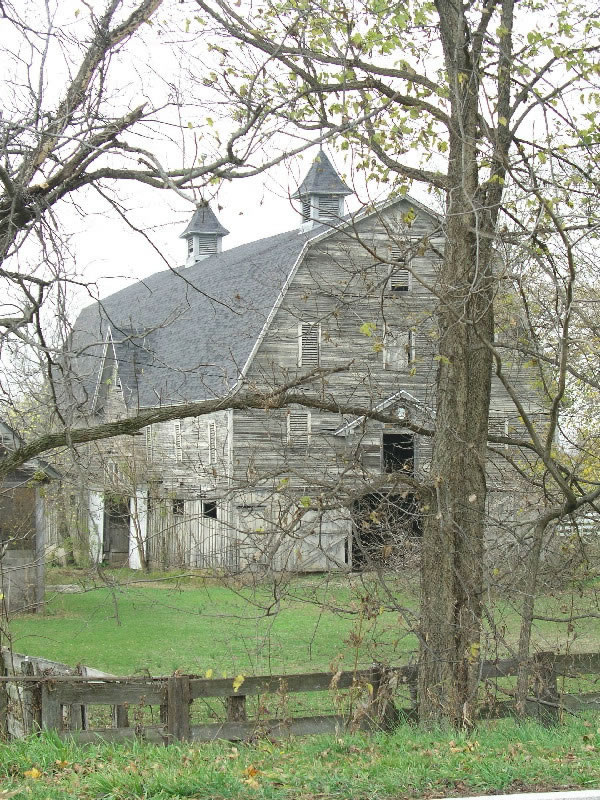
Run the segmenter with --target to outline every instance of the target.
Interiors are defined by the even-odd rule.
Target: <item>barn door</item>
[[[130,526],[129,499],[108,494],[105,498],[103,556],[103,561],[111,566],[118,566],[127,565],[129,556],[129,544]]]

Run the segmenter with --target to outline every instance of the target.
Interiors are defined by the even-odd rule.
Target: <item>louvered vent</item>
[[[318,196],[319,219],[328,221],[339,220],[340,216],[340,205],[339,198],[336,196],[328,195]]]
[[[319,366],[319,325],[312,325],[303,323],[300,327],[300,353],[299,366]]]
[[[209,464],[215,464],[217,460],[216,445],[216,424],[213,420],[208,423],[208,448]]]
[[[153,438],[154,438],[152,425],[145,428],[145,439],[146,459],[150,464],[153,460]]]
[[[217,238],[216,233],[212,235],[206,235],[198,236],[198,251],[197,255],[199,260],[200,259],[217,253]]]
[[[509,436],[509,425],[508,420],[506,417],[496,414],[491,413],[488,422],[488,432],[493,435],[500,436]],[[500,444],[492,443],[492,446],[497,448],[500,447],[507,449],[509,445],[505,444]]]
[[[391,247],[390,252],[390,261],[393,263],[390,265],[388,289],[392,292],[405,292],[409,291],[410,285],[410,275],[409,271],[406,267],[408,264],[409,259],[405,249],[398,247]]]
[[[390,252],[390,260],[395,263],[399,265],[405,265],[407,262],[407,254],[405,248],[397,247],[391,247]]]
[[[309,440],[310,417],[308,412],[293,411],[288,414],[287,422],[288,426],[287,436],[288,444],[297,447],[304,447],[308,446]]]
[[[193,237],[189,236],[187,240],[187,247],[188,255],[191,255],[193,252]]]
[[[182,440],[182,436],[181,421],[177,419],[174,423],[174,439],[175,457],[177,462],[181,462],[183,459]]]
[[[311,206],[310,197],[304,197],[302,200],[302,215],[306,220],[310,219],[311,215]]]
[[[409,271],[405,269],[401,269],[397,270],[392,267],[392,271],[390,275],[389,286],[390,291],[395,292],[405,292],[409,291]]]

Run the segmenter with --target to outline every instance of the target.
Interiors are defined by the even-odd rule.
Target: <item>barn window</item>
[[[384,432],[382,436],[382,471],[385,473],[390,473],[402,470],[408,474],[412,474],[414,467],[414,438],[412,434],[400,433],[386,433]]]
[[[302,216],[308,221],[311,217],[311,202],[310,197],[303,197],[302,200]]]
[[[299,327],[299,366],[318,366],[320,357],[320,325],[316,324],[301,323]]]
[[[213,421],[209,421],[208,424],[207,436],[208,446],[208,463],[212,465],[212,464],[216,464],[217,460],[216,433],[216,423]]]
[[[120,474],[118,465],[113,461],[108,461],[104,466],[105,479],[105,483],[109,484],[113,486],[117,485],[120,480]]]
[[[154,426],[150,425],[145,428],[145,444],[146,458],[149,463],[152,463],[154,455],[154,432],[153,427]]]
[[[388,290],[393,293],[408,292],[410,289],[410,272],[408,268],[410,259],[406,250],[398,247],[391,247],[390,260],[392,262],[389,269]]]
[[[411,365],[415,359],[415,335],[413,331],[409,331],[387,330],[384,340],[384,366],[390,369],[401,370]]]
[[[203,500],[201,504],[201,516],[210,518],[217,519],[217,502],[214,500]]]
[[[172,500],[172,512],[174,516],[183,516],[185,509],[185,500],[177,498]]]
[[[289,411],[287,419],[287,441],[291,446],[304,447],[308,446],[310,435],[310,422],[311,424],[310,412],[304,411]]]
[[[177,462],[181,462],[183,459],[182,436],[182,425],[180,420],[176,420],[174,423],[174,443],[175,457]]]

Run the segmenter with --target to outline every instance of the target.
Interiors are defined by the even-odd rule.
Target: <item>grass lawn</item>
[[[408,630],[412,611],[417,608],[417,587],[404,576],[389,578],[387,596],[369,576],[311,576],[294,578],[277,603],[273,583],[250,587],[226,585],[199,576],[182,579],[155,574],[151,583],[138,582],[141,574],[124,569],[106,573],[114,588],[92,587],[92,576],[83,570],[48,570],[47,606],[44,614],[15,616],[9,627],[14,650],[75,665],[81,663],[116,674],[168,674],[177,669],[193,673],[262,674],[330,669],[332,663],[343,669],[369,665],[375,660],[391,663],[405,663],[417,647],[416,637]],[[534,643],[538,649],[558,651],[600,651],[600,627],[598,618],[578,619],[575,625],[540,620],[535,626]],[[497,636],[484,633],[482,652],[485,657],[505,656],[517,640],[520,620],[518,612],[519,600],[517,591],[512,596],[493,600]],[[540,597],[535,610],[542,616],[567,618],[598,609],[598,586],[591,585],[572,592],[563,591]],[[87,590],[77,594],[52,593],[52,583],[79,583]],[[390,597],[397,607],[388,611]]]
[[[336,800],[389,800],[544,790],[597,788],[600,784],[600,736],[597,719],[569,718],[564,725],[546,729],[529,721],[520,725],[506,719],[477,728],[470,738],[445,730],[423,731],[404,724],[391,735],[361,735],[317,736],[292,740],[267,741],[235,746],[224,742],[202,745],[153,746],[140,742],[127,745],[103,745],[80,747],[49,734],[0,745],[0,785],[7,798],[36,800],[178,800],[185,798],[216,800]]]
[[[100,588],[76,594],[53,594],[51,584],[47,590],[48,603],[43,615],[21,615],[12,620],[10,629],[14,651],[40,656],[70,664],[81,663],[116,674],[168,674],[178,669],[199,674],[213,668],[215,674],[275,674],[281,672],[328,670],[332,662],[339,663],[339,668],[368,665],[378,658],[399,660],[416,649],[416,637],[399,629],[397,612],[361,612],[360,592],[349,588],[346,579],[299,578],[294,581],[292,593],[271,609],[274,602],[272,585],[255,588],[230,588],[201,579],[163,582],[159,584],[123,584],[114,589]],[[313,602],[317,597],[335,608],[329,610]]]

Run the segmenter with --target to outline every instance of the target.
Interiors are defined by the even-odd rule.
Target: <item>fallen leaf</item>
[[[33,767],[33,768],[24,772],[24,776],[35,780],[39,779],[42,775],[41,771],[35,767]]]
[[[233,688],[234,692],[238,692],[239,689],[244,682],[245,680],[245,676],[241,674],[239,674],[234,678],[233,683]]]
[[[209,679],[212,678],[214,673],[213,669],[207,669],[205,674],[205,678]]]

